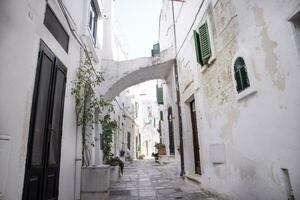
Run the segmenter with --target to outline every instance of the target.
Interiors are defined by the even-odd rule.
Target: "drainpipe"
[[[95,114],[95,122],[96,120],[95,127],[95,139],[94,137],[95,143],[95,160],[94,158],[95,162],[94,165],[97,166],[102,164],[102,159],[100,153],[100,147],[101,149],[100,141],[101,143],[100,138],[101,133],[102,135],[102,126],[100,122],[99,123],[99,118],[100,112],[98,109]]]
[[[180,176],[184,177],[185,173],[184,160],[183,139],[182,124],[182,120],[181,103],[180,98],[179,79],[178,73],[177,56],[177,45],[176,30],[175,19],[174,8],[174,4],[173,0],[171,0],[172,4],[172,11],[173,25],[174,41],[175,59],[174,68],[175,76],[176,94],[177,102],[178,116],[179,128],[180,146],[180,151],[181,165],[181,169]]]

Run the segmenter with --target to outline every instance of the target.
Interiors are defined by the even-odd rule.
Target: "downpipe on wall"
[[[179,79],[178,74],[177,55],[177,44],[175,20],[174,8],[174,4],[173,0],[171,0],[172,6],[172,12],[173,24],[174,42],[175,57],[174,68],[175,77],[176,95],[177,102],[178,116],[179,131],[180,143],[180,151],[181,169],[180,176],[184,177],[185,173],[184,159],[183,140],[182,126],[181,103],[180,98]]]

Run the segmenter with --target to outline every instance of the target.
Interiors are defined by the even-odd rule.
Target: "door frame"
[[[42,39],[40,43],[38,51],[38,57],[36,66],[36,72],[34,82],[34,86],[32,100],[32,105],[30,113],[30,120],[29,125],[27,147],[25,168],[24,171],[24,177],[22,195],[22,199],[26,199],[28,194],[28,184],[27,180],[31,172],[31,162],[33,150],[34,134],[34,127],[36,119],[37,103],[39,91],[38,90],[40,82],[40,78],[42,69],[42,55],[45,54],[53,60],[53,69],[51,69],[50,81],[49,88],[49,93],[46,112],[45,125],[45,133],[43,140],[43,145],[45,145],[42,150],[42,159],[41,163],[42,171],[39,195],[40,200],[45,198],[46,186],[45,181],[46,181],[45,177],[48,167],[46,166],[49,155],[50,136],[49,131],[50,126],[49,123],[53,114],[51,110],[53,107],[54,94],[56,77],[57,70],[61,70],[65,75],[65,80],[63,100],[61,116],[61,130],[60,147],[58,163],[58,171],[57,169],[58,177],[57,183],[55,186],[57,190],[56,199],[58,199],[59,183],[60,164],[61,158],[61,149],[63,124],[64,106],[66,85],[67,73],[67,69],[59,59],[55,55]]]
[[[189,102],[190,118],[191,128],[192,134],[193,148],[194,156],[194,160],[195,174],[202,175],[202,168],[200,145],[198,128],[197,113],[196,106],[196,102],[194,98]],[[199,165],[198,167],[200,168],[198,173],[197,174],[197,169],[196,156],[198,156],[199,161]],[[194,125],[193,121],[193,114],[194,112],[195,123]],[[192,106],[194,102],[195,110],[193,113],[193,108]],[[196,151],[197,149],[195,148],[198,148],[197,154]],[[195,145],[195,141],[197,142]]]

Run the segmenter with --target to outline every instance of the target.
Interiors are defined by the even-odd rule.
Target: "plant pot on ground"
[[[166,153],[165,144],[160,143],[156,143],[158,144],[155,144],[155,148],[157,149],[159,155],[166,155]]]
[[[158,151],[159,155],[166,155],[166,149],[164,148],[159,149],[159,153]]]
[[[113,158],[112,158],[106,163],[112,166],[119,166],[120,168],[120,174],[124,174],[123,173],[124,164],[122,160],[121,160],[117,157]]]

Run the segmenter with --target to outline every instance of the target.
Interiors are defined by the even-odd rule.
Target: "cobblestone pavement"
[[[110,199],[113,200],[169,200],[173,199],[196,200],[216,200],[216,198],[209,195],[204,192],[199,188],[191,184],[184,181],[179,175],[176,169],[175,163],[162,166],[152,160],[137,160],[128,165],[124,169],[124,174],[118,182],[113,182],[111,186]]]

